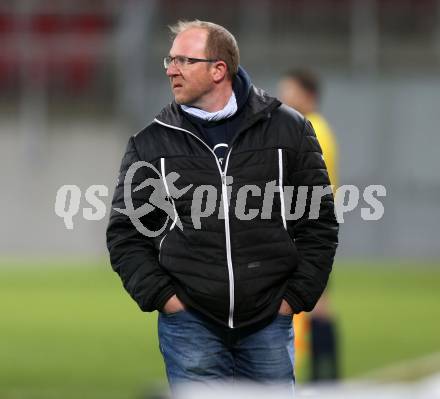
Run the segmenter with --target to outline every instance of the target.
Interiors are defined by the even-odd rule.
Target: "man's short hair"
[[[223,60],[227,66],[227,70],[229,77],[233,80],[237,73],[240,60],[239,49],[235,37],[225,28],[215,23],[197,20],[191,21],[179,21],[174,25],[168,27],[172,33],[172,40],[181,32],[194,28],[205,29],[208,33],[205,52],[208,58]]]
[[[292,69],[286,72],[284,75],[286,78],[291,79],[297,81],[302,88],[313,95],[318,99],[319,99],[321,92],[321,84],[319,79],[316,74],[311,71],[307,69],[301,68],[296,69]]]

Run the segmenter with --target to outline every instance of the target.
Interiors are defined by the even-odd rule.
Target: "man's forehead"
[[[170,55],[183,55],[197,57],[203,57],[205,54],[205,46],[208,32],[204,29],[196,28],[191,28],[178,34],[174,40],[172,47],[170,51]]]

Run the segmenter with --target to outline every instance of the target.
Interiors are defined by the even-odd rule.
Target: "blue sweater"
[[[197,130],[197,131],[204,140],[214,151],[221,164],[227,152],[229,144],[240,127],[243,115],[242,111],[247,101],[251,86],[250,78],[246,71],[240,66],[237,75],[234,80],[233,84],[233,88],[237,101],[237,110],[235,114],[228,118],[218,121],[206,121],[182,111],[185,116]]]

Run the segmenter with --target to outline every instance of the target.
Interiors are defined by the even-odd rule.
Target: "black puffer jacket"
[[[282,186],[328,186],[329,180],[320,147],[311,124],[295,111],[252,86],[239,130],[230,144],[228,153],[222,166],[175,102],[164,108],[151,124],[130,140],[120,168],[119,182],[115,190],[112,207],[124,209],[124,179],[130,165],[140,160],[149,162],[165,175],[175,171],[181,176],[174,183],[178,189],[193,185],[184,195],[174,200],[174,205],[183,229],[168,219],[165,212],[157,209],[142,218],[141,222],[152,230],[157,230],[168,220],[166,230],[156,238],[149,238],[139,233],[126,215],[112,209],[107,232],[107,243],[113,268],[120,276],[125,288],[144,311],[160,310],[174,293],[189,307],[194,308],[221,325],[235,328],[256,325],[274,317],[284,297],[296,313],[312,309],[325,288],[332,265],[337,245],[338,225],[335,219],[333,197],[330,193],[323,197],[318,218],[308,219],[311,189],[305,214],[300,220],[286,220],[279,193],[274,194],[271,218],[262,220],[263,195],[266,183],[273,181]],[[219,193],[215,210],[210,216],[201,219],[200,229],[194,228],[191,216],[191,207],[194,191],[200,185],[213,185]],[[260,209],[259,216],[251,220],[240,220],[235,213],[237,190],[244,185],[255,185],[261,188],[261,196],[247,193],[246,212],[250,209]],[[158,178],[149,168],[143,167],[136,172],[131,185],[125,191],[130,191],[135,209],[147,202],[153,189],[148,187],[137,191],[132,190],[149,177]],[[222,200],[227,197],[226,192],[231,188],[230,204]],[[225,175],[233,177],[233,183],[228,185]]]

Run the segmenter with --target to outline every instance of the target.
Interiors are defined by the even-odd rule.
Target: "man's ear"
[[[212,67],[212,76],[215,83],[218,83],[222,81],[226,77],[227,73],[227,66],[225,62],[223,61],[217,61]]]

